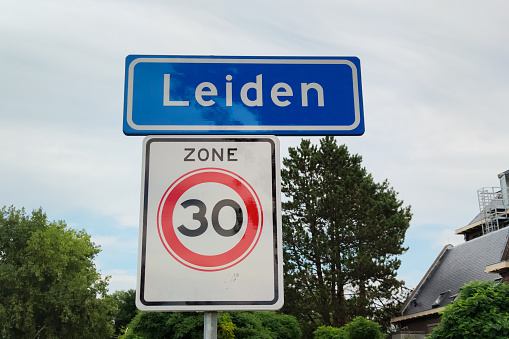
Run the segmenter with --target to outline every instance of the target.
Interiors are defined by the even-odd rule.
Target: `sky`
[[[411,205],[413,218],[404,243],[410,249],[403,255],[398,277],[414,288],[445,244],[460,244],[464,238],[453,234],[455,230],[468,224],[478,213],[477,188],[499,186],[497,174],[509,169],[509,80],[509,4],[506,0],[474,1],[335,0],[247,1],[219,0],[212,1],[104,0],[1,0],[0,5],[0,206],[24,207],[28,211],[42,207],[50,220],[64,220],[72,228],[85,229],[102,250],[96,259],[96,265],[103,275],[110,275],[110,291],[136,287],[142,148],[142,136],[125,136],[122,131],[125,57],[132,54],[161,55],[273,56],[355,56],[360,59],[365,123],[365,135],[336,137],[353,153],[363,155],[363,164],[378,182],[387,179],[406,206]],[[300,143],[301,137],[280,137],[282,156]]]

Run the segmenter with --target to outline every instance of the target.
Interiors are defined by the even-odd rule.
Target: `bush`
[[[329,326],[320,326],[314,333],[314,339],[383,339],[387,336],[381,332],[379,323],[360,317],[356,317],[353,321],[340,328],[336,328]]]
[[[232,322],[231,318],[228,313],[224,313],[219,317],[218,324],[218,331],[217,335],[218,339],[235,339],[235,333],[234,333],[237,328],[237,326]]]
[[[278,313],[269,311],[262,311],[255,314],[260,318],[263,327],[267,328],[274,334],[274,338],[283,339],[296,339],[301,338],[302,334],[299,324],[295,317],[288,315]]]
[[[356,317],[353,321],[343,327],[348,336],[346,337],[349,339],[382,339],[386,337],[380,330],[380,325],[373,321],[366,319],[362,317]]]
[[[139,312],[133,319],[129,325],[126,334],[120,337],[126,339],[139,339],[144,338],[157,339],[170,338],[203,339],[203,314],[191,313],[150,312]]]
[[[345,328],[337,328],[330,326],[320,326],[318,329],[313,332],[314,334],[314,339],[348,339],[348,337],[344,329]]]
[[[442,313],[442,319],[440,325],[435,328],[430,337],[431,338],[469,339],[480,338],[486,339],[493,338],[509,338],[509,285],[492,281],[490,282],[470,282],[461,288],[458,300],[447,306]]]
[[[262,311],[254,312],[227,312],[218,314],[218,339],[230,339],[234,338],[239,339],[249,338],[274,339],[300,339],[302,335],[298,322],[293,316],[284,315],[276,312]],[[145,338],[156,339],[161,338],[203,339],[203,325],[204,317],[203,313],[139,312],[128,325],[126,334],[122,335],[121,338],[128,339],[140,339]]]
[[[240,339],[247,338],[288,339],[298,339],[302,337],[302,333],[295,317],[274,312],[268,311],[258,311],[256,312],[230,312],[229,314],[237,328],[235,332],[235,338]]]

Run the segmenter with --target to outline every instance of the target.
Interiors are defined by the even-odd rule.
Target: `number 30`
[[[242,210],[238,203],[230,199],[225,199],[218,202],[214,207],[212,211],[212,224],[216,232],[221,236],[228,237],[235,235],[240,231],[243,223],[243,215]],[[190,229],[182,225],[177,228],[184,236],[194,237],[202,235],[208,227],[208,220],[205,218],[206,208],[205,204],[200,200],[196,199],[190,199],[183,202],[181,205],[185,208],[192,206],[198,207],[198,212],[193,213],[193,220],[196,220],[200,222],[200,226],[196,229]],[[236,213],[236,224],[230,229],[225,229],[220,225],[218,216],[222,208],[227,206],[231,207]]]

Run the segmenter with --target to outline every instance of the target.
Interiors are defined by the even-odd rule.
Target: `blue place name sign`
[[[355,57],[251,57],[157,56],[130,55],[126,59],[123,132],[127,135],[174,134],[261,134],[284,135],[363,135],[364,123],[359,59]]]

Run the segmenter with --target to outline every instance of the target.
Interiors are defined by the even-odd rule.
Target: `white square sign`
[[[215,137],[191,136],[174,137],[152,136],[144,139],[137,297],[136,303],[139,309],[147,311],[211,311],[234,310],[278,310],[283,304],[282,246],[279,155],[279,140],[270,136],[219,136]]]

